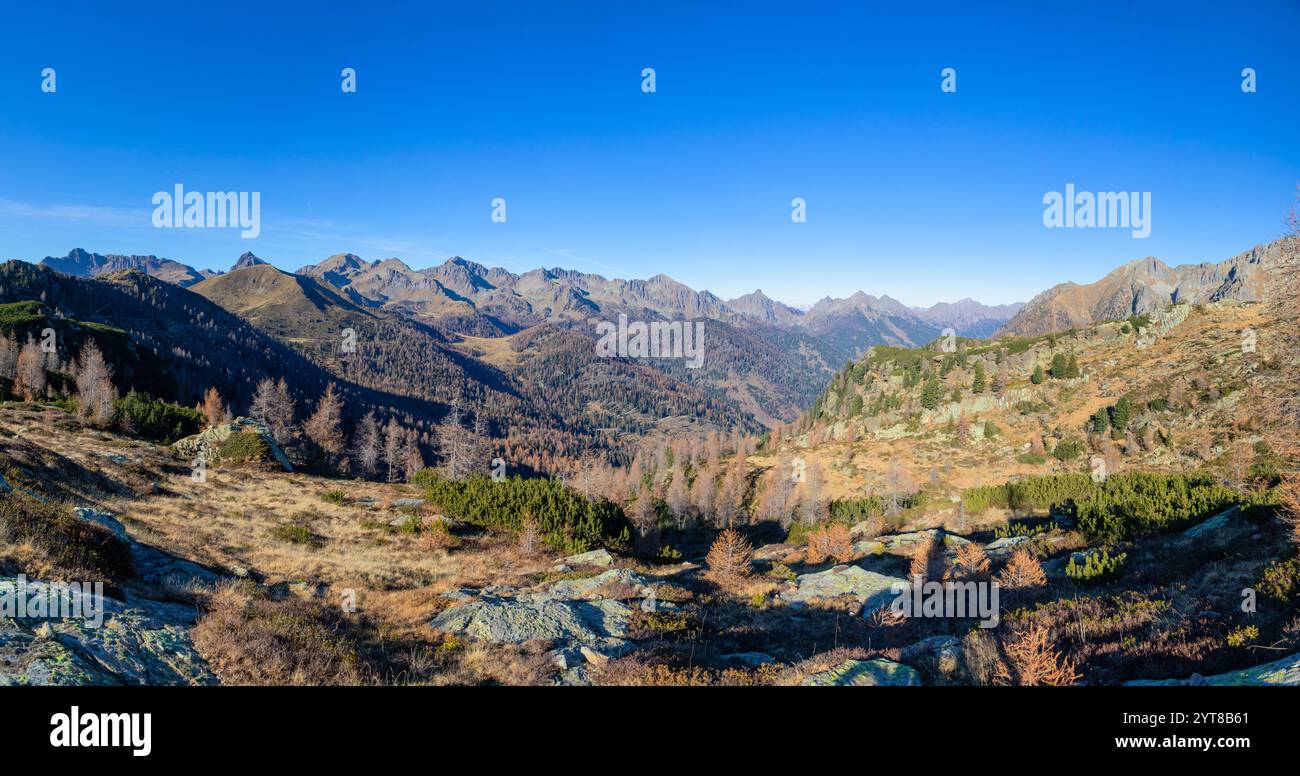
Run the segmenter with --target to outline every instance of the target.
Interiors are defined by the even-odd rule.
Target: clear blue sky
[[[458,255],[515,270],[561,266],[618,277],[669,276],[728,297],[760,287],[774,298],[800,304],[861,289],[919,305],[971,296],[991,304],[1021,300],[1059,281],[1092,281],[1126,260],[1153,254],[1171,263],[1219,260],[1278,236],[1300,172],[1300,3],[971,3],[975,11],[939,3],[753,3],[453,3],[170,4],[11,3],[0,28],[0,258],[38,259],[80,247],[104,253],[154,253],[201,267],[226,268],[247,249],[288,270],[346,250],[370,259],[397,256],[418,268]],[[1044,229],[1042,195],[1071,182],[1082,189],[1152,191],[1153,227],[1150,239],[1133,240],[1126,230]],[[154,229],[149,198],[179,182],[192,190],[261,191],[263,236],[245,241],[233,230]],[[1240,71],[1249,65],[1258,71],[1258,93],[1242,94]],[[339,91],[342,67],[358,70],[357,94]],[[808,200],[808,223],[790,222],[791,198]],[[939,91],[943,67],[958,69],[957,94]],[[656,67],[658,93],[642,94],[640,70]],[[508,223],[491,223],[489,201],[507,199]],[[58,92],[40,92],[43,67],[57,69]]]

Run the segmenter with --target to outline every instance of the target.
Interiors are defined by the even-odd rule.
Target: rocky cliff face
[[[999,335],[1032,336],[1146,313],[1178,303],[1198,304],[1230,299],[1242,301],[1261,301],[1271,284],[1271,269],[1285,256],[1300,250],[1300,238],[1292,237],[1261,245],[1221,262],[1183,265],[1172,268],[1153,257],[1132,261],[1118,268],[1097,282],[1085,285],[1064,282],[1036,296],[999,331]]]

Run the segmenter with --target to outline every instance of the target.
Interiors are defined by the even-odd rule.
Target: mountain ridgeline
[[[346,401],[345,430],[370,410],[416,431],[427,452],[437,450],[436,426],[454,412],[475,426],[507,459],[527,468],[549,470],[594,453],[618,461],[646,437],[735,431],[753,433],[825,411],[827,381],[846,379],[840,367],[865,355],[914,350],[935,341],[947,328],[966,338],[1042,335],[1068,324],[1123,317],[1177,302],[1259,298],[1265,286],[1263,270],[1290,243],[1281,240],[1219,263],[1171,269],[1153,259],[1130,263],[1093,285],[1064,284],[1039,295],[1028,305],[986,306],[968,299],[923,309],[859,292],[842,299],[824,298],[805,311],[778,302],[758,291],[728,301],[661,275],[644,280],[622,280],[557,268],[517,274],[458,258],[418,271],[395,258],[371,262],[344,252],[290,274],[247,252],[225,273],[206,272],[159,257],[101,255],[78,249],[38,266],[12,261],[3,266],[3,302],[39,300],[50,321],[80,321],[120,340],[115,367],[120,389],[137,388],[189,406],[214,386],[237,413],[247,407],[259,379],[284,377],[302,413],[308,413],[328,383],[335,383]],[[634,321],[703,321],[705,328],[704,361],[695,369],[679,358],[604,358],[596,350],[596,324],[622,315]]]
[[[225,273],[177,270],[185,265],[153,257],[105,257],[77,249],[64,258],[46,258],[41,264],[79,277],[101,277],[121,269],[135,269],[190,288],[339,375],[363,385],[380,385],[407,396],[453,401],[439,386],[439,373],[387,355],[374,364],[338,358],[339,331],[347,329],[368,340],[373,350],[392,351],[395,331],[401,331],[402,349],[428,353],[434,361],[459,358],[468,372],[484,351],[517,354],[519,342],[559,344],[565,357],[496,358],[483,378],[494,389],[511,379],[523,389],[556,397],[555,380],[569,381],[566,423],[615,434],[644,433],[663,419],[685,417],[717,429],[754,430],[796,418],[816,396],[833,370],[875,343],[914,346],[935,338],[947,325],[975,335],[1008,319],[1018,306],[989,308],[969,300],[927,309],[910,309],[891,299],[856,294],[845,300],[826,299],[804,313],[757,292],[731,301],[694,290],[662,274],[646,280],[619,280],[568,270],[536,270],[519,275],[456,257],[434,267],[416,271],[396,258],[369,262],[346,252],[286,274],[247,252]],[[571,359],[589,345],[594,352],[595,324],[624,316],[637,321],[707,321],[703,368],[691,369],[674,359],[629,359],[611,367],[588,357],[579,366]],[[646,369],[661,373],[646,384],[672,386],[662,393],[628,386]],[[544,334],[547,327],[563,329],[578,340]],[[540,374],[535,370],[565,365],[565,373]],[[622,378],[609,375],[636,365],[637,369]]]

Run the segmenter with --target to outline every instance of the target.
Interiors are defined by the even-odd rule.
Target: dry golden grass
[[[555,673],[548,660],[523,648],[471,645],[449,650],[427,623],[448,602],[440,594],[457,588],[501,584],[528,586],[555,564],[556,555],[540,547],[526,553],[512,536],[489,533],[454,535],[433,521],[434,507],[395,509],[396,499],[423,495],[414,487],[252,470],[208,469],[204,483],[192,480],[189,467],[161,446],[87,428],[60,409],[8,403],[0,407],[0,460],[30,476],[31,486],[63,501],[102,507],[116,514],[134,539],[222,572],[259,581],[216,591],[171,591],[168,598],[198,601],[207,613],[194,638],[224,680],[236,683],[546,683]],[[44,571],[36,547],[0,546],[0,556],[36,573]],[[423,528],[409,532],[389,523],[411,515]],[[340,490],[349,496],[343,503],[325,493]],[[344,612],[344,601],[355,602],[355,612]]]

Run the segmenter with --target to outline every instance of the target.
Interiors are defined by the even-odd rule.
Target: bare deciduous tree
[[[459,405],[453,405],[448,415],[437,427],[438,452],[443,460],[443,466],[448,476],[453,479],[462,479],[484,470],[488,462],[480,434],[472,432],[464,426],[463,413]],[[482,429],[481,420],[476,422],[476,428]]]
[[[205,394],[201,408],[209,427],[217,426],[229,421],[229,411],[225,406],[219,393],[215,387],[209,387]]]
[[[252,416],[266,423],[275,441],[282,446],[293,440],[296,434],[295,423],[295,404],[289,392],[286,381],[282,378],[277,382],[265,377],[257,386],[249,411]]]
[[[334,383],[330,383],[319,400],[315,411],[305,424],[304,429],[306,435],[331,461],[343,451],[345,439],[342,430],[342,402],[336,392]]]
[[[17,342],[0,332],[0,378],[4,378],[12,381],[16,379],[19,354],[19,347]]]
[[[373,475],[377,472],[381,454],[381,433],[379,424],[373,411],[368,411],[358,424],[354,434],[353,454],[363,473],[367,475]]]
[[[401,480],[405,461],[405,445],[407,437],[405,431],[395,419],[390,418],[384,430],[383,458],[387,468],[386,478],[388,482],[396,482]]]
[[[96,426],[105,427],[111,422],[113,414],[113,404],[118,395],[111,378],[111,370],[94,340],[88,340],[82,349],[76,375],[76,384],[78,396],[78,414]]]
[[[45,355],[41,352],[39,344],[29,335],[19,354],[16,364],[15,390],[27,401],[34,401],[42,398],[46,395],[47,381],[45,363]]]
[[[1008,661],[999,667],[993,681],[1002,684],[1014,684],[1024,686],[1061,686],[1074,684],[1080,677],[1073,662],[1061,656],[1050,641],[1047,629],[1039,625],[1033,625],[1016,639],[1004,642],[1004,646]]]

